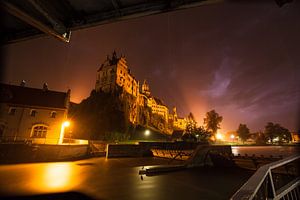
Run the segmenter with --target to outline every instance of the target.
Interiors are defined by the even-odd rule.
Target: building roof
[[[157,104],[159,105],[166,106],[161,99],[157,98],[158,97],[153,97]]]
[[[61,108],[67,108],[67,103],[69,99],[69,92],[61,92],[42,89],[34,88],[5,84],[0,83],[0,102],[3,103],[8,103],[16,105],[38,106],[42,107]]]
[[[118,63],[121,59],[122,58],[124,57],[120,56],[122,57],[118,57],[115,51],[113,51],[111,58],[108,54],[106,59],[97,71],[101,71],[103,68],[108,67],[113,65],[117,65]]]

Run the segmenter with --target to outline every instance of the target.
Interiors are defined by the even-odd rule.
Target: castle
[[[176,107],[172,108],[172,113],[170,113],[169,108],[158,98],[151,95],[150,87],[145,80],[141,86],[139,82],[131,73],[126,60],[125,56],[118,57],[115,50],[110,57],[109,54],[104,62],[97,71],[96,83],[95,88],[96,92],[115,93],[120,92],[119,98],[124,102],[120,108],[124,113],[129,122],[136,125],[141,125],[145,127],[154,128],[166,134],[171,134],[175,130],[185,130],[187,121],[186,118],[182,118],[178,117]]]

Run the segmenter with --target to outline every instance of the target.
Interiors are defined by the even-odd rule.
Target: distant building
[[[150,88],[147,82],[145,80],[140,89],[139,81],[137,81],[131,73],[126,60],[124,56],[118,57],[115,50],[111,56],[108,55],[105,61],[100,67],[97,72],[95,88],[96,92],[101,91],[108,93],[113,93],[118,90],[124,91],[120,97],[124,102],[123,110],[127,117],[131,123],[146,126],[151,126],[165,133],[171,134],[173,130],[184,130],[186,126],[186,118],[180,118],[177,116],[176,107],[175,109],[175,113],[170,114],[167,106],[158,98],[151,95]],[[124,98],[125,94],[129,94],[134,98]]]
[[[169,114],[169,122],[170,120],[174,130],[185,130],[186,128],[187,123],[187,119],[186,118],[182,118],[178,116],[177,112],[177,108],[175,106],[173,109],[173,113],[171,114]]]
[[[298,132],[291,132],[291,136],[293,144],[294,143],[300,143],[300,133]]]
[[[66,92],[60,92],[48,90],[48,87],[45,83],[42,89],[25,87],[24,81],[20,86],[4,84],[0,84],[0,139],[3,141],[19,141],[37,143],[56,144],[63,138],[60,138],[64,121],[67,119],[67,115],[70,97],[70,89]]]

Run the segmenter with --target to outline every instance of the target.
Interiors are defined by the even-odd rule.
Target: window
[[[31,137],[34,138],[46,138],[47,132],[48,127],[44,125],[34,125],[32,128]]]
[[[54,111],[53,110],[50,114],[50,116],[51,118],[55,118],[57,113]]]
[[[11,115],[15,115],[16,111],[16,108],[9,108],[9,110],[8,114]]]
[[[37,111],[33,109],[32,109],[30,113],[30,116],[35,117],[37,113]]]

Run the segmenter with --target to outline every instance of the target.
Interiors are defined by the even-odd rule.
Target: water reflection
[[[38,165],[34,168],[33,174],[33,178],[28,180],[31,184],[31,188],[34,190],[43,191],[65,191],[75,187],[80,181],[80,177],[77,172],[78,170],[74,164],[70,163],[50,163],[52,164]]]
[[[56,163],[45,163],[27,164],[5,165],[0,166],[0,195],[10,194],[17,195],[32,194],[36,194],[52,192],[62,192],[66,191],[75,190],[84,180],[83,167],[79,166],[74,163],[70,162],[58,162]]]
[[[262,155],[267,156],[271,156],[271,155],[275,157],[283,156],[284,157],[299,153],[300,148],[295,146],[232,146],[232,152],[234,155],[238,155],[239,154],[243,155],[247,154],[250,155],[254,154],[258,156]]]
[[[59,188],[63,188],[67,187],[70,183],[71,176],[71,172],[72,168],[71,169],[70,164],[53,164],[55,165],[50,165],[45,168],[45,172],[43,172],[44,176],[42,180],[41,179],[41,184],[46,188],[56,189]]]

